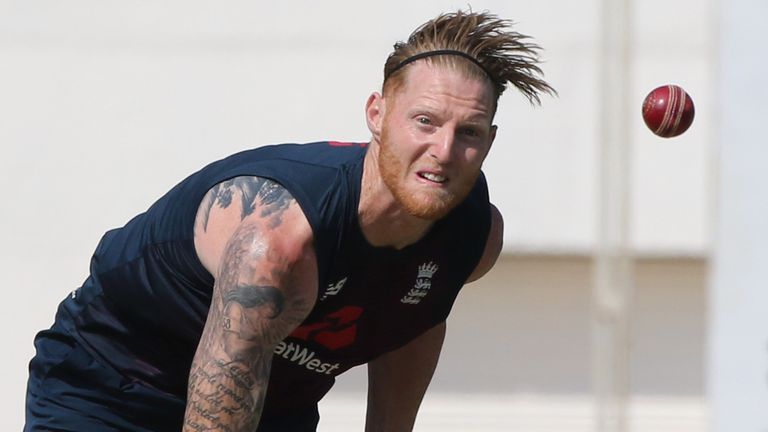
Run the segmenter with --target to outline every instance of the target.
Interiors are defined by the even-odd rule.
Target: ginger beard
[[[396,146],[390,139],[389,129],[385,120],[381,132],[378,162],[378,168],[385,185],[408,214],[422,219],[434,221],[443,218],[469,195],[480,173],[481,166],[470,168],[459,174],[455,174],[450,177],[445,187],[437,188],[408,186],[408,182],[414,182],[409,177],[416,173],[409,173],[409,167],[406,160],[396,150]]]

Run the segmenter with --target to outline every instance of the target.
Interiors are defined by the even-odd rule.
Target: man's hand
[[[272,354],[275,346],[302,322],[313,306],[317,290],[317,271],[311,229],[303,213],[291,195],[279,185],[269,180],[253,177],[239,177],[216,186],[206,196],[199,209],[195,229],[195,244],[201,261],[216,277],[212,301],[205,327],[190,372],[184,431],[254,431],[258,425],[268,384]]]

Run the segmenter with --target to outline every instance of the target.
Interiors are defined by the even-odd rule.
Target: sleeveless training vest
[[[90,275],[83,285],[62,303],[59,321],[93,356],[131,380],[185,399],[190,365],[207,316],[214,280],[198,260],[194,247],[193,228],[198,206],[209,189],[223,181],[242,175],[267,177],[283,185],[297,200],[312,227],[318,262],[318,296],[316,305],[303,324],[275,348],[264,414],[314,404],[332,387],[336,375],[401,346],[446,319],[459,290],[478,263],[490,230],[490,210],[486,185],[482,174],[467,199],[439,222],[420,241],[401,250],[371,247],[362,235],[356,216],[366,144],[322,142],[310,144],[284,144],[247,150],[211,164],[181,182],[148,209],[121,228],[106,232],[92,257]]]

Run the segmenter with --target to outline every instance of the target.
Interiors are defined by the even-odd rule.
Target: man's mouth
[[[428,172],[421,172],[417,174],[421,177],[431,182],[438,183],[443,183],[447,181],[447,178],[444,176]]]

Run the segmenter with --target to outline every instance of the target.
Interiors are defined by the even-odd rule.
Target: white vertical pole
[[[598,86],[601,92],[599,171],[599,221],[597,246],[594,261],[593,316],[593,381],[595,396],[595,430],[599,432],[622,432],[627,430],[627,416],[630,385],[630,310],[633,288],[633,266],[629,235],[630,207],[630,182],[631,174],[629,117],[631,18],[631,0],[602,0],[602,30],[601,71]]]
[[[766,44],[768,33],[765,20],[768,15],[768,2],[764,0],[729,0],[720,2],[720,43],[718,105],[720,111],[718,199],[710,291],[708,394],[711,405],[713,432],[768,432],[768,130],[765,125],[768,118],[768,90]]]

